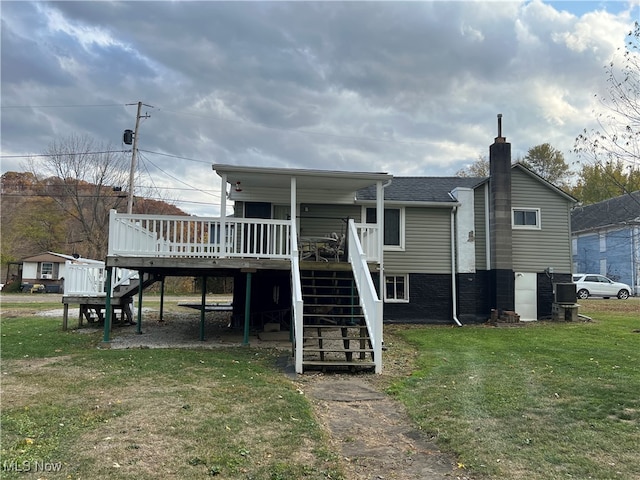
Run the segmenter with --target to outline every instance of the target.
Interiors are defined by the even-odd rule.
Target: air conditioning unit
[[[52,279],[52,274],[41,274],[41,279]]]
[[[555,287],[555,302],[565,304],[572,304],[576,303],[577,299],[576,288],[576,284],[572,283],[558,283],[554,285]]]

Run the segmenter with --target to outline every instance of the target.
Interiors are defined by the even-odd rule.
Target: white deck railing
[[[290,240],[291,221],[287,220],[173,216],[120,214],[111,210],[109,230],[109,256],[199,257],[208,258],[226,257],[251,258],[289,259],[291,255]]]
[[[106,296],[105,285],[105,267],[104,262],[99,262],[88,264],[78,264],[71,261],[66,261],[65,270],[64,295],[79,296]]]
[[[375,370],[377,374],[382,372],[382,350],[383,316],[383,305],[377,294],[367,262],[368,257],[359,241],[359,227],[357,227],[353,220],[350,220],[348,227],[348,251],[349,263],[351,264],[360,300],[360,305],[363,311],[374,353]]]
[[[65,274],[64,295],[69,296],[100,297],[106,297],[106,281],[105,262],[93,261],[90,263],[77,263],[70,261],[66,261],[65,266]],[[138,272],[131,270],[120,268],[114,269],[114,276],[112,288],[112,295],[115,288],[121,285],[129,285],[132,279],[138,279]]]
[[[366,256],[366,260],[370,262],[375,262],[379,261],[379,255],[378,226],[364,223],[355,223],[356,230],[356,234],[362,247],[362,249]]]

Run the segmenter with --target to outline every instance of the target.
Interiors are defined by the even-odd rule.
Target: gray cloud
[[[120,147],[122,131],[134,125],[137,100],[154,106],[143,109],[151,115],[141,126],[139,148],[199,160],[195,162],[147,153],[141,178],[150,177],[156,185],[178,185],[172,176],[201,189],[219,187],[210,163],[385,171],[398,175],[450,175],[486,152],[496,133],[496,113],[504,113],[504,129],[516,155],[547,141],[563,152],[570,161],[574,136],[593,124],[593,93],[602,93],[606,81],[602,67],[622,44],[633,19],[620,3],[618,11],[610,13],[581,5],[579,16],[535,0],[523,2],[99,2],[4,3],[2,10],[2,107],[2,150],[5,155],[43,152],[51,141],[72,133],[86,133],[100,141]],[[183,204],[187,212],[215,213],[216,207]],[[182,199],[210,201],[204,194],[183,192]],[[18,105],[65,105],[61,108],[7,108]],[[2,171],[14,168],[17,162],[3,160]],[[73,108],[69,105],[111,105]]]

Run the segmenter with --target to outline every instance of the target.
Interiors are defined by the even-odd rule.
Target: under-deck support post
[[[167,278],[163,276],[161,280],[160,304],[159,321],[162,322],[163,320],[164,304],[165,284],[165,278]]]
[[[64,303],[63,310],[63,322],[62,327],[63,331],[66,331],[68,327],[68,315],[69,305],[68,303]]]
[[[203,275],[202,280],[202,291],[200,311],[200,340],[203,341],[205,340],[205,317],[206,297],[206,293],[207,277]]]
[[[104,327],[103,342],[110,342],[111,321],[112,315],[111,297],[112,281],[113,267],[106,267],[106,285],[105,314]],[[80,314],[82,314],[82,305],[80,305]]]
[[[250,318],[251,291],[252,275],[252,271],[247,272],[246,283],[245,309],[244,328],[243,346],[249,345]]]
[[[143,294],[144,272],[139,270],[139,282],[138,301],[137,324],[137,335],[142,333],[141,327],[142,317],[142,306]]]

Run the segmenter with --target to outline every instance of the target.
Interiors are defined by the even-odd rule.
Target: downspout
[[[459,320],[457,316],[457,299],[456,276],[456,257],[457,253],[456,249],[455,226],[455,214],[457,210],[457,206],[453,206],[451,213],[451,258],[452,292],[452,307],[453,319],[457,326],[462,327],[463,325]]]

